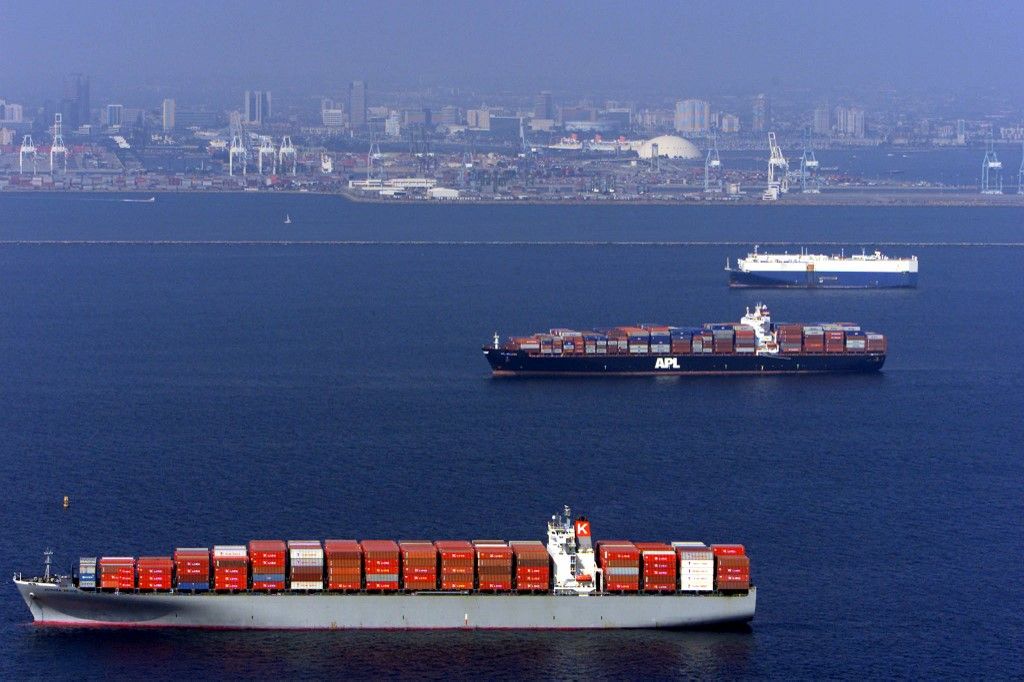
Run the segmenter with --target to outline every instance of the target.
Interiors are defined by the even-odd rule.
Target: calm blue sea
[[[567,502],[591,517],[596,536],[745,543],[760,590],[757,616],[749,632],[488,633],[299,633],[68,631],[35,629],[12,584],[0,585],[0,678],[122,676],[131,678],[348,676],[606,677],[1012,677],[1024,672],[1024,493],[1024,396],[1024,247],[892,246],[885,250],[921,257],[921,286],[914,291],[742,292],[728,290],[723,266],[746,246],[682,245],[678,242],[1020,243],[1024,214],[1020,209],[767,207],[371,206],[312,196],[159,196],[155,204],[126,204],[111,197],[2,195],[0,210],[0,572],[36,571],[48,545],[63,568],[80,555],[167,554],[173,547],[315,537],[543,538],[545,519]],[[735,319],[761,297],[785,320],[850,320],[890,335],[890,357],[876,376],[582,380],[492,380],[479,349],[492,336],[563,326]],[[239,243],[283,240],[369,241],[331,244]],[[109,244],[101,240],[228,242]],[[483,244],[487,242],[604,242],[591,244]]]

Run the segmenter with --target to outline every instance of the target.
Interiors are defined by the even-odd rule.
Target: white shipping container
[[[289,552],[290,557],[293,563],[297,560],[307,559],[314,560],[318,560],[322,561],[323,557],[323,549],[290,549]]]
[[[705,543],[697,541],[675,541],[670,544],[674,548],[681,548],[679,547],[687,548],[706,549],[707,547]]]
[[[323,558],[302,557],[298,558],[293,557],[290,562],[291,567],[295,568],[304,567],[318,567],[323,565]]]
[[[291,589],[296,590],[323,590],[323,581],[291,581]]]
[[[680,591],[713,591],[714,585],[713,576],[706,577],[700,576],[683,576],[680,582]]]
[[[213,547],[213,554],[214,558],[247,558],[247,546],[226,546],[222,545]]]

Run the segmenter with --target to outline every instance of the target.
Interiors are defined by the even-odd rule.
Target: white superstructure
[[[810,269],[819,272],[874,273],[918,273],[918,260],[916,256],[905,258],[894,258],[884,255],[879,251],[849,255],[836,255],[814,254],[803,252],[795,254],[785,253],[759,253],[756,246],[754,251],[743,258],[737,259],[737,269],[743,272],[804,272]]]
[[[548,539],[547,548],[554,567],[554,594],[575,594],[580,595],[593,593],[597,586],[597,574],[596,557],[591,541],[591,530],[590,523],[586,518],[572,519],[570,508],[566,506],[561,516],[554,514],[548,524]]]

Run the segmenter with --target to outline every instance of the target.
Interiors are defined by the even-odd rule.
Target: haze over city
[[[716,94],[784,88],[897,88],[915,90],[1003,89],[1009,97],[1024,89],[1024,74],[1015,61],[1023,49],[1024,4],[1016,3],[834,2],[730,3],[728,13],[719,2],[653,3],[592,2],[575,4],[528,1],[508,4],[469,2],[274,2],[259,0],[201,3],[132,2],[41,3],[13,0],[0,6],[0,42],[9,58],[0,80],[0,91],[8,98],[34,100],[53,96],[64,74],[75,71],[92,74],[94,97],[143,93],[207,101],[253,82],[279,93],[305,94],[330,90],[355,78],[369,79],[378,89],[406,89],[429,85],[490,91],[541,90],[617,92],[627,96],[650,92]]]

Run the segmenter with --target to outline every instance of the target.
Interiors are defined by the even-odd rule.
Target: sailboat
[[[292,221],[289,214],[286,213],[286,218],[285,216],[284,224],[290,224],[293,222]]]

